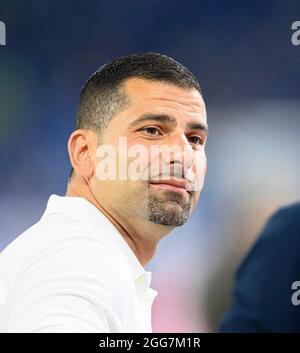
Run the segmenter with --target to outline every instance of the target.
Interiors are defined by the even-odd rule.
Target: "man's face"
[[[198,202],[206,171],[206,158],[204,149],[207,135],[207,128],[205,104],[200,93],[195,89],[185,89],[158,81],[151,81],[136,78],[126,80],[123,84],[123,88],[129,100],[128,107],[114,117],[103,132],[95,163],[95,173],[93,177],[94,187],[94,193],[100,203],[112,210],[116,215],[141,219],[158,224],[174,227],[184,224],[187,220]],[[115,151],[116,174],[110,180],[103,180],[104,153],[98,153],[103,145],[110,145]]]

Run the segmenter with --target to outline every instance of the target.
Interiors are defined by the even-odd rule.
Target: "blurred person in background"
[[[234,298],[233,303],[221,323],[220,332],[300,332],[300,290],[300,215],[300,202],[287,207],[282,208],[272,216],[256,242],[240,265],[236,275],[236,282],[234,288]]]
[[[206,158],[204,149],[207,136],[206,110],[198,81],[187,68],[167,56],[155,53],[140,53],[121,58],[102,66],[87,82],[82,89],[77,117],[77,128],[69,137],[68,148],[72,169],[65,196],[51,195],[42,218],[3,250],[0,257],[0,273],[2,300],[0,307],[0,330],[4,332],[151,332],[151,305],[158,292],[150,287],[152,273],[144,270],[144,266],[154,256],[158,242],[175,228],[186,223],[198,202],[206,171]],[[98,173],[98,146],[109,145],[117,151],[120,137],[126,137],[128,146],[142,145],[149,153],[153,146],[180,146],[180,152],[171,154],[169,160],[159,153],[139,166],[144,170],[150,170],[157,158],[170,168],[170,174],[167,179],[160,169],[157,178],[148,180],[114,179],[100,179]],[[121,160],[127,171],[129,162],[118,155],[118,167]],[[192,176],[196,177],[197,188],[193,187]]]

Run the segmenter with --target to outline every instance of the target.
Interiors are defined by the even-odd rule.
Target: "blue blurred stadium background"
[[[161,241],[156,256],[147,268],[153,272],[152,286],[160,292],[153,305],[153,332],[204,332],[217,330],[217,324],[229,304],[233,273],[241,258],[253,242],[266,219],[277,207],[300,199],[299,177],[300,127],[300,48],[291,44],[291,24],[300,18],[300,1],[190,1],[153,0],[147,1],[128,0],[70,1],[29,1],[2,0],[0,6],[0,20],[7,24],[7,45],[0,48],[0,250],[40,217],[50,193],[64,195],[70,167],[66,145],[69,135],[74,128],[77,103],[81,86],[90,74],[107,61],[126,54],[143,51],[157,51],[173,57],[190,68],[202,85],[207,106],[210,134],[207,146],[208,172],[202,198],[189,223],[179,228]]]

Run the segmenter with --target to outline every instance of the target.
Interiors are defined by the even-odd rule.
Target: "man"
[[[283,208],[273,215],[261,235],[244,260],[238,270],[234,293],[234,301],[220,326],[221,332],[300,332],[300,241],[300,202],[291,206]]]
[[[187,221],[198,201],[206,170],[206,161],[204,148],[207,136],[206,111],[199,84],[189,70],[169,57],[155,53],[142,53],[127,56],[106,64],[90,77],[82,89],[77,116],[77,128],[69,137],[68,148],[72,170],[65,196],[51,195],[41,220],[20,236],[2,252],[0,262],[1,279],[4,295],[0,325],[3,331],[10,332],[151,332],[151,306],[157,292],[150,287],[151,273],[143,268],[154,255],[159,240],[174,229]],[[170,149],[170,153],[165,153],[164,148]],[[135,159],[138,148],[141,152]]]

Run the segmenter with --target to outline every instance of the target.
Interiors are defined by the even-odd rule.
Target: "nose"
[[[195,161],[195,153],[187,138],[184,134],[178,134],[169,140],[168,147],[171,152],[168,156],[163,157],[164,163],[170,166],[174,173],[178,177],[183,177],[187,174],[185,173],[192,168]]]

